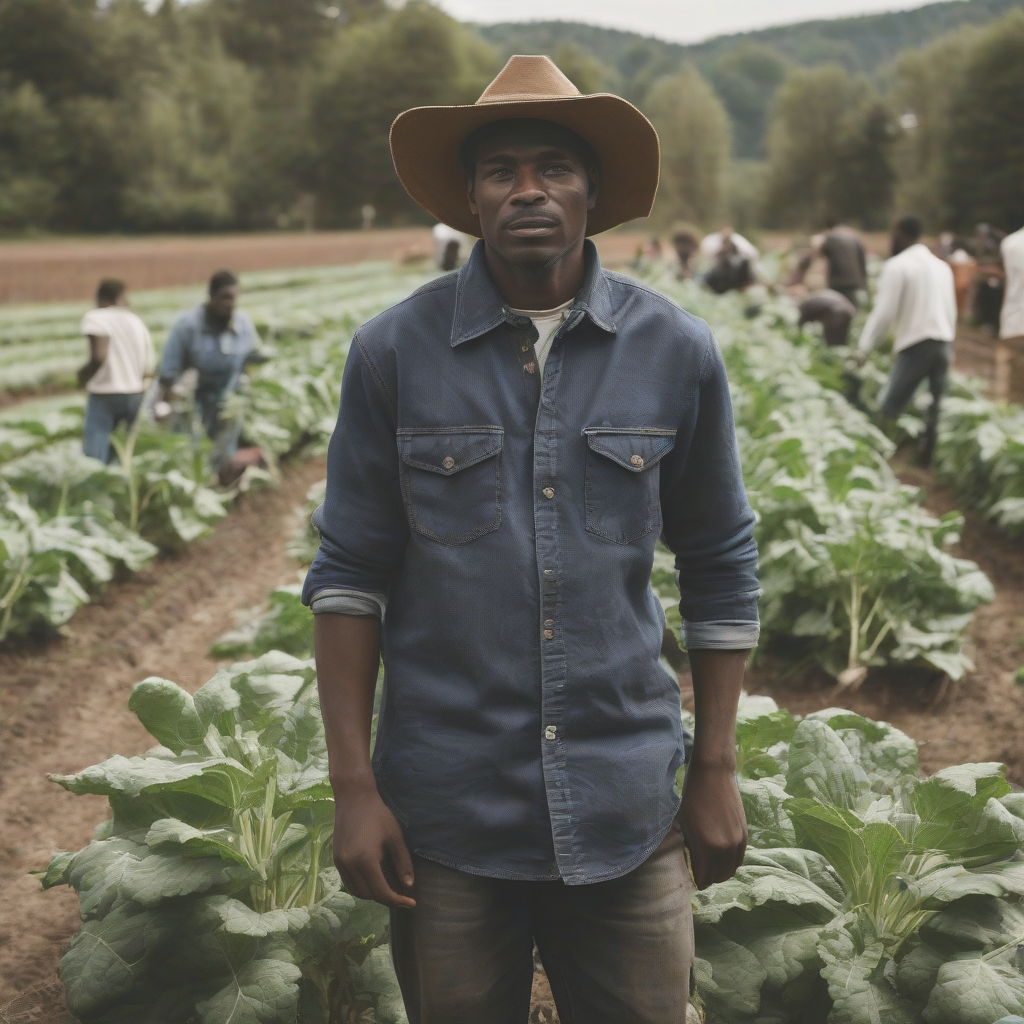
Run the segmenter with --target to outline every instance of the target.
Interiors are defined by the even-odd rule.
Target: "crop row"
[[[767,300],[759,311],[750,310],[741,296],[710,297],[689,282],[677,283],[666,275],[653,277],[651,282],[714,326],[729,371],[742,465],[749,498],[757,517],[756,533],[760,555],[762,654],[802,663],[816,663],[843,683],[857,685],[870,667],[887,664],[922,665],[958,679],[972,665],[963,649],[963,635],[978,605],[993,598],[992,585],[975,564],[949,553],[963,521],[957,512],[935,518],[922,507],[919,491],[901,485],[887,463],[893,444],[823,376],[815,345],[800,337],[794,305],[786,299]],[[675,599],[670,560],[664,552],[655,571],[655,586],[669,607]]]
[[[223,515],[238,489],[226,493],[207,486],[206,443],[194,430],[180,434],[161,430],[143,419],[130,434],[115,441],[120,459],[109,467],[80,453],[81,403],[58,399],[14,407],[0,422],[0,484],[0,638],[60,626],[103,585],[120,573],[136,571],[161,550],[170,550],[199,538]],[[325,444],[333,429],[345,355],[353,328],[368,316],[394,302],[423,280],[422,273],[397,273],[375,264],[356,268],[311,272],[312,281],[295,274],[264,275],[263,303],[254,302],[266,341],[276,355],[266,370],[257,373],[231,405],[247,440],[261,447],[273,462],[295,448]],[[34,320],[25,310],[10,322],[38,325],[55,314],[45,308]],[[240,487],[273,482],[269,476],[249,470]],[[29,355],[32,345],[16,345]]]
[[[61,960],[60,973],[72,1013],[95,1024],[192,1020],[213,1024],[229,1018],[239,1024],[323,1024],[335,1020],[407,1021],[387,949],[387,912],[346,893],[330,860],[334,811],[312,662],[274,651],[221,670],[193,696],[163,678],[149,678],[135,687],[128,704],[159,745],[142,757],[116,757],[56,781],[73,793],[106,795],[112,812],[93,842],[78,853],[57,853],[40,876],[44,887],[68,884],[78,892],[83,923]],[[1012,792],[998,763],[958,765],[919,780],[916,743],[897,729],[835,707],[798,720],[765,697],[743,700],[737,726],[737,776],[751,836],[745,860],[734,878],[693,895],[696,995],[711,1021],[720,1024],[991,1024],[1007,1014],[1024,1014],[1024,794]]]

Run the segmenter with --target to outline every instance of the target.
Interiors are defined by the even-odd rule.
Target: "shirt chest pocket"
[[[399,430],[397,436],[402,463],[402,487],[410,526],[416,532],[444,544],[455,545],[467,543],[497,529],[501,522],[500,487],[500,466],[503,441],[503,428],[495,426],[408,428]]]
[[[614,543],[628,544],[662,528],[659,461],[674,447],[676,431],[651,428],[625,428],[599,427],[584,430],[588,445],[585,484],[586,531]]]

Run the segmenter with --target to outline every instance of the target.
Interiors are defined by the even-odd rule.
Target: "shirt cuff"
[[[744,621],[727,620],[723,621],[695,622],[683,621],[683,634],[687,650],[706,649],[729,650],[746,650],[757,646],[759,635],[759,622]]]
[[[343,589],[323,589],[314,594],[310,602],[310,610],[315,615],[327,613],[364,617],[370,617],[382,620],[386,609],[387,599],[384,594],[363,592]]]

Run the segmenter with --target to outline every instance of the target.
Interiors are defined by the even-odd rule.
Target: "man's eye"
[[[488,178],[501,178],[508,177],[512,175],[511,169],[502,167],[492,169],[487,175]]]

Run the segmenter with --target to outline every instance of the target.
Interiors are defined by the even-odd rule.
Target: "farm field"
[[[837,705],[892,724],[917,741],[922,776],[962,762],[1003,761],[1011,782],[1024,785],[1024,758],[1016,725],[1024,708],[1024,690],[1013,685],[1013,672],[1024,659],[1024,559],[1013,539],[1014,520],[991,519],[991,509],[1007,498],[976,496],[979,511],[967,510],[962,528],[945,515],[961,507],[970,490],[956,471],[954,454],[969,443],[958,423],[947,429],[948,485],[896,458],[889,463],[892,447],[861,412],[848,405],[811,346],[794,339],[784,302],[749,317],[739,304],[700,296],[654,274],[650,280],[711,321],[723,344],[733,383],[748,485],[759,515],[766,591],[774,602],[764,613],[766,656],[749,670],[748,691],[807,716]],[[296,581],[297,567],[284,551],[309,487],[323,476],[322,427],[303,426],[298,455],[294,408],[261,395],[253,430],[281,455],[280,486],[241,494],[230,514],[208,524],[209,536],[149,560],[132,575],[93,593],[53,641],[21,642],[0,651],[0,852],[0,1020],[62,1020],[62,992],[54,974],[59,952],[79,924],[75,892],[62,886],[44,893],[26,872],[41,868],[55,849],[80,850],[107,812],[101,796],[73,796],[45,779],[46,772],[74,773],[109,756],[141,754],[153,742],[126,704],[131,686],[150,673],[171,679],[192,694],[229,660],[210,657],[209,650],[243,611],[261,603],[272,588]],[[336,393],[338,364],[354,323],[417,284],[414,271],[389,280],[387,264],[348,270],[293,271],[257,277],[246,304],[280,352],[278,365],[313,392],[316,363]],[[25,350],[73,314],[60,306],[23,310]],[[30,403],[35,421],[53,421],[53,431],[36,446],[44,452],[60,444],[67,401],[61,396]],[[790,569],[785,559],[797,541],[819,560],[814,585],[783,589]],[[842,561],[851,545],[864,557],[893,562],[892,550],[915,549],[875,578]],[[943,570],[932,585],[886,597],[906,572],[932,564]],[[155,321],[188,293],[142,297]],[[828,629],[808,630],[808,606],[824,605],[835,608]],[[0,428],[15,432],[26,414],[20,405],[0,414]],[[841,611],[851,578],[871,599]],[[797,652],[779,645],[794,629],[800,621],[804,645]],[[888,517],[899,521],[901,533],[889,538],[876,525]],[[835,679],[850,671],[858,682],[865,681],[839,690]],[[686,667],[679,670],[684,709],[689,707]],[[923,507],[900,483],[923,489]],[[374,295],[365,295],[367,275],[379,278]],[[18,325],[0,316],[0,332]],[[960,533],[951,547],[943,538]]]
[[[295,267],[336,266],[372,260],[412,259],[433,254],[429,228],[414,227],[361,231],[278,232],[270,234],[251,233],[235,235],[123,237],[76,239],[52,239],[0,242],[0,303],[86,301],[94,294],[97,282],[103,277],[123,277],[132,291],[203,284],[214,270],[226,266],[244,273]],[[597,239],[604,260],[610,264],[628,261],[647,236],[626,230],[608,233]]]

